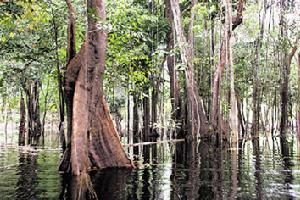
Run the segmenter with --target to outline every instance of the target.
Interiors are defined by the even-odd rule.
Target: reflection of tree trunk
[[[95,174],[91,173],[91,178],[93,185],[95,191],[99,200],[110,200],[125,199],[126,196],[125,191],[126,185],[126,181],[127,181],[131,171],[130,170],[122,169],[108,169],[106,170],[102,170],[102,171]]]
[[[200,182],[204,182],[217,181],[213,179],[218,177],[216,177],[214,166],[215,167],[214,159],[217,159],[217,157],[213,157],[214,153],[217,151],[211,152],[212,147],[210,143],[205,141],[201,141],[199,145],[200,166],[198,170],[200,171],[199,177],[198,179],[202,181]],[[215,188],[213,184],[201,184],[201,185],[198,192],[201,196],[205,193],[206,199],[214,199],[213,192]],[[216,180],[220,182],[220,179]],[[218,196],[218,193],[214,195]],[[213,169],[211,170],[206,170],[208,169]],[[214,182],[216,184],[220,184],[215,182]],[[196,176],[195,179],[197,179]]]
[[[237,163],[238,154],[237,143],[235,142],[232,143],[231,158],[231,186],[230,199],[236,199],[237,193],[238,182],[237,175],[237,169],[238,161]]]
[[[187,174],[187,178],[186,183],[189,187],[188,189],[187,187],[186,193],[187,199],[198,199],[199,195],[199,179],[198,181],[199,175],[199,171],[198,166],[199,160],[199,156],[197,152],[197,141],[193,141],[191,142],[187,142],[185,143],[186,147],[186,155],[185,166],[187,170],[188,168]]]
[[[281,137],[280,140],[281,153],[283,165],[283,168],[282,173],[284,177],[284,185],[286,190],[288,190],[291,188],[290,184],[292,184],[293,179],[294,179],[292,171],[292,167],[294,164],[292,163],[291,156],[291,150],[290,150],[288,142],[286,138],[285,137]],[[290,199],[292,199],[292,196],[289,196]]]
[[[25,117],[26,113],[25,108],[25,103],[23,95],[21,93],[20,104],[20,116],[19,133],[19,145],[25,145],[25,134],[26,130],[25,125],[26,121]]]
[[[262,187],[262,183],[263,185],[261,174],[261,162],[260,153],[259,140],[260,139],[256,138],[252,141],[253,149],[253,155],[255,158],[255,164],[254,162],[255,170],[254,175],[256,180],[255,185],[256,195],[256,199],[265,199],[263,198]]]
[[[213,158],[212,156],[213,164],[212,162],[213,169],[213,173],[212,184],[214,196],[213,199],[221,199],[223,198],[222,193],[223,195],[222,191],[223,179],[222,172],[223,167],[222,166],[223,157],[223,153],[221,148],[216,148],[213,152]]]
[[[20,153],[19,156],[19,167],[18,169],[19,173],[19,177],[17,182],[16,191],[16,199],[37,199],[37,171],[37,155]]]

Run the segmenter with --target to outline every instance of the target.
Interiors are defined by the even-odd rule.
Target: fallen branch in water
[[[157,144],[166,143],[182,142],[185,140],[183,139],[174,139],[172,140],[168,140],[153,142],[143,142],[139,143],[127,144],[123,144],[123,147],[127,148],[128,147],[136,146],[145,145]]]

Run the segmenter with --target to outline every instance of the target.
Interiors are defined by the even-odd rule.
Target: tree
[[[103,75],[105,67],[105,58],[107,39],[107,34],[103,24],[106,14],[103,0],[87,0],[87,24],[88,22],[86,40],[83,44],[80,50],[70,62],[67,67],[66,78],[66,85],[69,85],[71,79],[75,83],[72,110],[72,121],[71,144],[71,150],[64,153],[69,155],[64,155],[64,158],[69,158],[71,170],[73,174],[78,175],[92,168],[121,167],[132,167],[130,160],[127,157],[120,143],[117,133],[110,116],[108,108],[103,96]]]
[[[171,0],[171,6],[173,14],[176,37],[180,50],[181,61],[185,68],[185,78],[186,100],[187,109],[186,114],[186,120],[187,140],[196,140],[199,133],[203,134],[207,133],[208,129],[207,119],[206,118],[198,91],[194,76],[194,69],[192,61],[193,55],[193,25],[195,13],[194,14],[193,9],[197,2],[196,0],[192,0],[192,8],[191,15],[189,23],[189,27],[188,40],[185,35],[184,30],[182,23],[182,19],[181,12],[178,0]]]
[[[213,80],[212,97],[212,104],[211,119],[211,123],[215,131],[220,131],[221,120],[220,105],[220,85],[222,74],[224,70],[226,62],[226,44],[228,44],[232,33],[231,32],[227,33],[225,32],[229,30],[225,30],[222,37],[221,41],[220,54],[220,58],[219,62],[216,66]],[[232,17],[232,31],[233,31],[242,23],[243,17],[243,12],[244,2],[243,0],[239,0],[238,2],[237,9],[237,15],[234,17]],[[228,35],[228,37],[224,36]]]

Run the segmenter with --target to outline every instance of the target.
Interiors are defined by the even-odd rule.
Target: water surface
[[[300,199],[300,143],[293,139],[283,140],[277,139],[262,139],[258,142],[244,141],[236,148],[230,147],[218,148],[212,144],[203,141],[194,149],[192,144],[180,143],[164,143],[139,147],[138,164],[138,169],[131,170],[117,169],[109,169],[98,172],[92,172],[90,177],[92,190],[86,190],[95,192],[99,199],[108,200],[129,199],[127,200],[168,199],[176,200],[181,199]],[[76,179],[66,176],[59,175],[57,170],[61,153],[59,149],[47,148],[29,152],[14,146],[2,146],[0,148],[0,199],[72,199],[75,193],[82,189],[82,185],[76,183]],[[94,196],[89,194],[86,198],[91,198]]]

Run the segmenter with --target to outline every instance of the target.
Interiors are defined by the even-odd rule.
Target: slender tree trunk
[[[237,145],[238,137],[238,121],[237,104],[234,81],[234,69],[232,57],[232,41],[231,37],[232,27],[232,15],[231,0],[225,0],[226,20],[225,18],[226,26],[225,37],[227,42],[226,47],[227,58],[226,59],[226,64],[231,67],[229,67],[230,71],[230,115],[231,135],[231,140],[235,145],[236,146]]]
[[[196,140],[199,133],[203,134],[207,133],[208,129],[207,119],[206,118],[201,100],[198,94],[198,89],[195,81],[194,74],[194,67],[192,62],[193,54],[193,25],[195,13],[194,13],[193,9],[192,10],[190,19],[188,41],[184,34],[184,29],[182,23],[182,19],[181,12],[178,0],[171,0],[171,6],[174,19],[174,26],[181,54],[181,61],[186,68],[185,71],[185,85],[186,89],[187,119],[187,129],[188,133],[185,137],[189,140]],[[197,1],[193,0],[192,3],[192,8],[196,5]]]
[[[8,129],[9,113],[9,103],[6,103],[5,106],[5,112],[4,123],[4,127],[5,143],[9,142],[8,141]]]
[[[172,108],[172,116],[171,116],[175,123],[176,124],[180,122],[181,120],[181,105],[180,90],[178,81],[177,72],[175,68],[175,59],[176,61],[175,55],[173,55],[172,51],[174,48],[174,35],[175,31],[174,26],[174,19],[171,7],[170,0],[165,0],[165,12],[171,28],[167,36],[167,49],[168,54],[166,58],[167,60],[167,66],[169,71],[170,81],[170,96]]]
[[[149,96],[148,98],[149,91],[148,86],[145,90],[145,94],[148,96],[144,96],[143,99],[143,141],[147,141],[149,140],[150,128],[150,107]]]
[[[224,34],[222,40],[221,38],[220,54],[220,58],[219,62],[216,66],[216,67],[213,80],[212,97],[212,101],[211,122],[213,129],[218,132],[220,131],[221,120],[220,105],[220,88],[221,78],[225,67],[226,61],[226,44],[228,44],[231,36],[231,32],[229,33],[225,33]],[[243,17],[243,10],[244,0],[239,0],[238,3],[237,12],[237,16],[233,17],[232,20],[232,31],[234,31],[236,27],[240,25],[242,23]],[[225,35],[227,34],[228,36],[226,39]]]
[[[282,137],[286,136],[287,127],[288,123],[288,114],[289,94],[289,83],[290,69],[291,61],[297,49],[298,37],[290,53],[286,51],[282,53],[282,64],[281,62],[282,68],[281,91],[280,93],[281,99],[281,110],[280,129],[280,133]],[[287,37],[287,32],[288,28],[285,13],[287,9],[287,1],[285,0],[281,0],[280,3],[280,36],[283,38]]]
[[[46,119],[48,108],[48,102],[49,90],[48,92],[49,88],[49,80],[48,80],[46,92],[44,100],[44,109],[42,121],[41,135],[42,137],[42,146],[44,146],[45,138],[45,127]]]
[[[260,30],[259,35],[255,43],[255,49],[256,53],[255,62],[254,81],[253,92],[253,111],[252,132],[252,136],[255,137],[259,137],[260,118],[261,102],[261,91],[260,87],[261,83],[259,76],[261,60],[260,62],[260,52],[264,35],[265,23],[267,1],[265,0],[263,1],[262,10],[262,16],[260,12],[259,22],[259,26]]]
[[[133,96],[133,126],[132,124],[133,130],[133,143],[138,143],[139,141],[139,119],[138,110],[139,100],[137,95],[135,93]],[[138,147],[134,147],[133,150],[134,150],[134,154],[137,155],[138,153]]]
[[[25,144],[25,135],[26,129],[25,125],[26,121],[25,116],[26,116],[25,103],[23,95],[21,93],[20,104],[20,116],[19,133],[19,144],[20,146],[24,146]]]
[[[260,81],[259,77],[260,55],[259,57],[260,51],[260,38],[258,38],[255,45],[256,53],[255,63],[254,76],[253,96],[253,112],[252,127],[251,131],[252,135],[252,137],[259,137],[259,130],[260,112]]]
[[[54,35],[55,49],[55,53],[56,69],[58,74],[57,78],[58,82],[58,86],[59,102],[59,120],[60,118],[59,126],[59,130],[60,144],[63,150],[65,151],[66,147],[66,142],[64,132],[64,98],[63,83],[63,79],[62,74],[60,68],[59,50],[58,33],[58,28],[59,28],[55,20],[55,15],[53,9],[52,12],[52,22]]]
[[[298,53],[298,61],[297,65],[298,69],[298,105],[297,120],[297,135],[300,139],[300,53]]]
[[[84,43],[80,51],[70,62],[67,67],[66,78],[67,81],[75,81],[75,90],[73,99],[72,116],[71,151],[70,162],[71,170],[74,175],[78,175],[84,173],[89,169],[93,168],[120,167],[132,167],[131,161],[128,159],[122,146],[110,115],[107,104],[104,99],[103,88],[103,75],[105,67],[105,59],[107,40],[107,33],[104,28],[99,28],[97,23],[98,19],[105,20],[106,16],[104,2],[103,0],[87,0],[87,19],[88,25],[86,39],[86,43]]]

